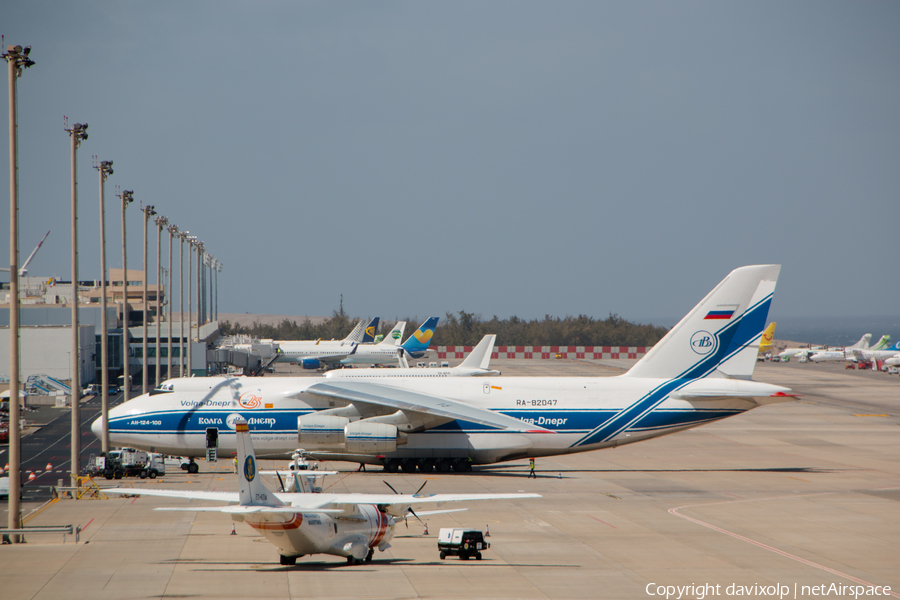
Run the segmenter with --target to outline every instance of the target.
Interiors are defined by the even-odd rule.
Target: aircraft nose
[[[102,433],[103,425],[102,421],[103,417],[101,416],[95,420],[91,426],[91,430],[98,439],[102,439]]]

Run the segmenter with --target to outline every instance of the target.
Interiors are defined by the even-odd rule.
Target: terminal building
[[[187,344],[191,342],[191,364],[184,374],[207,375],[207,349],[218,335],[218,324],[207,319],[208,311],[202,311],[199,327],[196,311],[190,321],[181,319],[178,312],[172,312],[172,321],[168,320],[170,302],[164,285],[152,284],[146,286],[148,301],[144,304],[144,270],[128,270],[127,300],[122,269],[110,269],[107,289],[108,363],[111,383],[121,380],[124,370],[122,334],[125,325],[129,335],[128,369],[134,383],[140,382],[146,364],[149,382],[155,383],[156,361],[160,359],[161,379],[181,375],[182,347],[187,361]],[[45,377],[63,382],[72,379],[72,303],[77,296],[78,305],[80,352],[80,381],[84,385],[100,381],[102,330],[102,289],[99,281],[79,281],[77,286],[54,277],[19,277],[20,327],[20,376],[23,384]],[[8,281],[0,284],[0,389],[7,389],[9,381],[10,290]],[[143,355],[144,320],[147,324],[147,360]],[[171,375],[168,351],[170,331],[172,343]],[[160,344],[160,357],[156,352],[157,338]]]

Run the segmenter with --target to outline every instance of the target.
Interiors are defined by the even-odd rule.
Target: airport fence
[[[491,356],[492,359],[502,358],[511,359],[556,359],[558,354],[560,359],[634,359],[641,358],[651,347],[597,346],[497,346]],[[462,359],[472,351],[474,346],[438,346],[436,349],[439,359],[454,358]]]

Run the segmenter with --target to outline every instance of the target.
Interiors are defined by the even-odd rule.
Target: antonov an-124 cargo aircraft
[[[260,457],[285,458],[300,447],[316,458],[384,465],[386,471],[461,471],[482,464],[603,449],[653,438],[733,416],[766,404],[790,400],[789,389],[751,380],[780,265],[757,265],[735,269],[634,366],[620,377],[592,377],[326,378],[187,378],[167,380],[159,388],[110,410],[110,443],[191,457],[204,456],[208,444],[217,446],[218,456],[231,456],[237,451],[235,425],[241,417],[248,421]],[[100,436],[101,420],[94,422],[93,431]]]

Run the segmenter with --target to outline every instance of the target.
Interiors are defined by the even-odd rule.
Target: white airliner
[[[830,348],[826,350],[815,351],[807,354],[807,358],[814,362],[829,362],[853,360],[853,353],[855,350],[868,349],[870,339],[872,334],[866,333],[856,344],[842,348]],[[884,336],[874,348],[879,348],[886,344],[890,337]]]
[[[496,335],[491,334],[485,336],[463,361],[460,365],[452,368],[411,368],[407,367],[397,368],[341,369],[330,371],[324,375],[328,378],[354,378],[411,377],[415,378],[444,377],[500,376],[500,371],[488,369],[495,342]],[[406,362],[404,357],[401,361]]]
[[[391,356],[393,361],[397,362],[398,348],[406,325],[406,321],[399,321],[392,330],[380,343],[361,346],[351,340],[348,342],[350,336],[339,342],[335,341],[278,341],[279,353],[275,362],[295,363],[306,369],[318,369],[324,366],[333,366],[350,356],[365,349],[377,349],[381,353]]]
[[[348,565],[371,561],[376,547],[380,552],[390,548],[396,524],[407,519],[414,505],[440,505],[447,502],[508,499],[537,498],[542,496],[533,493],[404,495],[398,494],[309,493],[304,492],[274,493],[261,481],[247,421],[239,417],[234,423],[238,464],[242,467],[239,476],[239,492],[194,491],[127,488],[104,489],[105,493],[228,502],[223,506],[171,507],[155,509],[197,512],[222,512],[230,515],[234,521],[247,523],[278,548],[281,565],[294,565],[299,557],[314,554],[328,554],[346,557]],[[455,512],[461,509],[418,512],[419,515]],[[294,475],[298,485],[303,486],[307,478]]]
[[[862,336],[859,341],[850,346],[844,347],[823,347],[823,346],[795,348],[788,348],[778,354],[776,358],[805,358],[810,359],[814,356],[827,353],[837,356],[837,352],[843,354],[845,349],[864,348],[869,348],[869,344],[872,334],[868,333]],[[832,358],[827,360],[844,360],[842,359]]]
[[[871,361],[892,359],[900,353],[900,340],[897,343],[890,347],[879,349],[873,349],[863,350],[861,349],[853,350],[853,358],[856,360],[864,360]],[[889,340],[889,336],[883,336]]]
[[[777,264],[736,268],[629,371],[618,377],[359,378],[201,378],[168,380],[159,388],[110,410],[110,443],[184,456],[204,456],[207,439],[217,440],[220,456],[236,451],[235,422],[245,417],[254,431],[258,451],[267,457],[285,457],[300,446],[318,458],[380,464],[388,471],[468,470],[472,465],[596,450],[645,440],[726,418],[766,404],[791,400],[788,388],[751,381],[761,338],[780,268]],[[98,419],[91,428],[99,436],[102,424]]]

